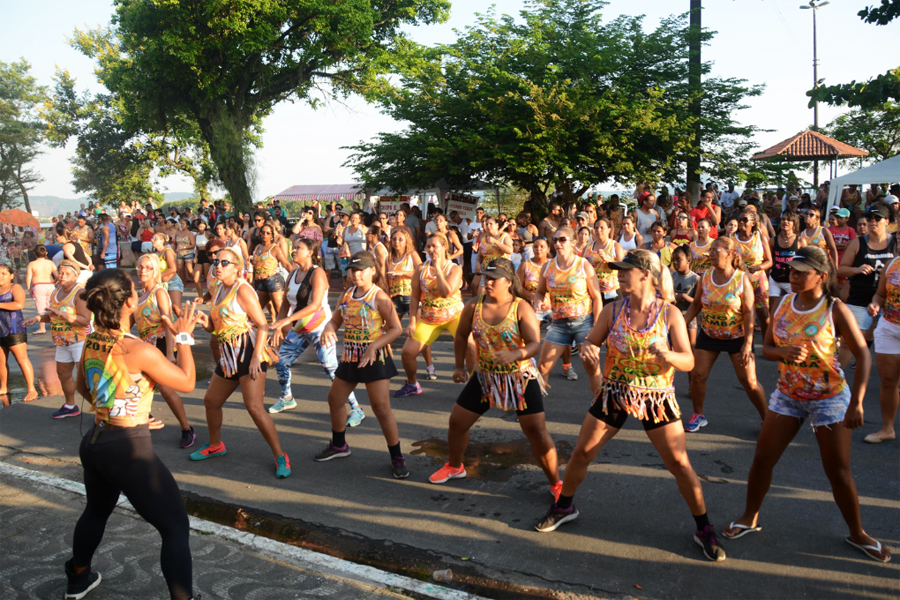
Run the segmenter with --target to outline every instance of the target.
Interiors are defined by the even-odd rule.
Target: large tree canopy
[[[369,186],[397,191],[428,187],[441,180],[463,188],[470,180],[485,180],[526,190],[539,202],[556,187],[577,196],[593,185],[608,181],[628,183],[640,180],[681,180],[686,156],[695,151],[688,81],[688,30],[684,18],[667,19],[655,32],[645,33],[640,17],[622,17],[604,24],[600,12],[605,3],[595,0],[543,0],[532,2],[517,19],[488,12],[451,44],[411,50],[402,64],[400,85],[377,96],[387,114],[410,126],[401,133],[381,133],[375,141],[358,144],[349,162]],[[743,87],[741,80],[708,79],[704,84],[704,140],[713,140],[704,155],[706,168],[715,170],[727,162],[720,155],[723,140],[733,139],[732,150],[753,130],[735,125],[730,115],[745,96],[759,92]]]
[[[246,210],[251,203],[246,142],[247,133],[280,101],[297,99],[316,102],[315,90],[325,88],[325,93],[370,93],[380,84],[379,75],[389,70],[394,52],[408,43],[400,29],[404,25],[439,22],[448,17],[448,0],[190,0],[114,0],[116,11],[110,28],[76,33],[75,44],[86,54],[97,59],[99,80],[121,101],[127,129],[165,132],[173,119],[187,118],[196,123],[221,179],[239,210]]]
[[[39,174],[29,166],[41,151],[41,144],[43,126],[37,113],[37,107],[44,99],[45,90],[30,73],[30,66],[24,59],[14,63],[0,62],[0,210],[18,205],[18,198],[22,197],[26,211],[31,212],[28,192],[34,185],[42,180]]]
[[[869,151],[870,153],[865,162],[873,162],[882,161],[900,153],[900,105],[889,102],[885,102],[881,109],[873,110],[854,109],[837,117],[823,129],[824,133],[841,141]]]

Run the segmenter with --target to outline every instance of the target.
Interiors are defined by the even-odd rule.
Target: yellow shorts
[[[430,324],[422,321],[418,321],[414,332],[413,339],[422,343],[426,346],[432,345],[438,338],[442,331],[446,331],[455,337],[459,322],[459,315],[451,320],[442,324]]]

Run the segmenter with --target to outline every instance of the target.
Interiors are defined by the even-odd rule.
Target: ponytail
[[[128,274],[122,269],[104,269],[91,276],[86,285],[81,297],[86,303],[89,310],[93,313],[95,322],[99,327],[110,330],[119,330],[121,326],[121,320],[122,308],[126,300],[132,297],[134,290],[132,281]]]

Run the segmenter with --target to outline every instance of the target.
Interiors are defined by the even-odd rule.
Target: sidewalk
[[[71,555],[72,530],[87,500],[82,494],[28,478],[34,471],[22,472],[25,477],[12,474],[18,469],[7,467],[0,471],[0,542],[4,558],[0,571],[0,599],[61,598],[66,590],[62,565]],[[270,599],[395,599],[412,597],[366,581],[356,581],[304,567],[287,554],[278,560],[215,533],[196,531],[197,519],[192,519],[191,545],[193,560],[195,594],[202,594],[204,600],[261,598]],[[169,598],[159,565],[160,537],[154,529],[127,507],[127,503],[117,508],[110,519],[101,545],[94,559],[93,568],[102,574],[102,584],[87,597],[98,600]],[[80,484],[57,479],[57,485],[78,489]],[[448,590],[447,598],[473,597]],[[216,532],[220,526],[207,524],[208,528]],[[278,544],[267,541],[268,547],[277,549]],[[255,537],[235,531],[238,536]]]

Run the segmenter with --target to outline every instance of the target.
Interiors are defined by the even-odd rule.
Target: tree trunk
[[[26,187],[19,182],[19,186],[22,194],[25,209],[29,214],[33,214],[32,211],[28,194]]]
[[[690,0],[689,47],[689,89],[692,95],[692,101],[690,107],[691,114],[695,118],[694,131],[694,150],[689,153],[686,162],[686,172],[687,190],[691,195],[693,204],[698,203],[701,187],[700,177],[701,165],[701,130],[700,126],[701,110],[700,94],[702,93],[701,76],[702,72],[701,51],[702,46],[701,41],[701,0]]]
[[[197,120],[202,134],[210,149],[210,157],[217,168],[220,179],[230,195],[234,213],[251,212],[253,207],[252,194],[248,179],[248,167],[245,152],[245,128],[239,119],[224,108],[220,108]]]

